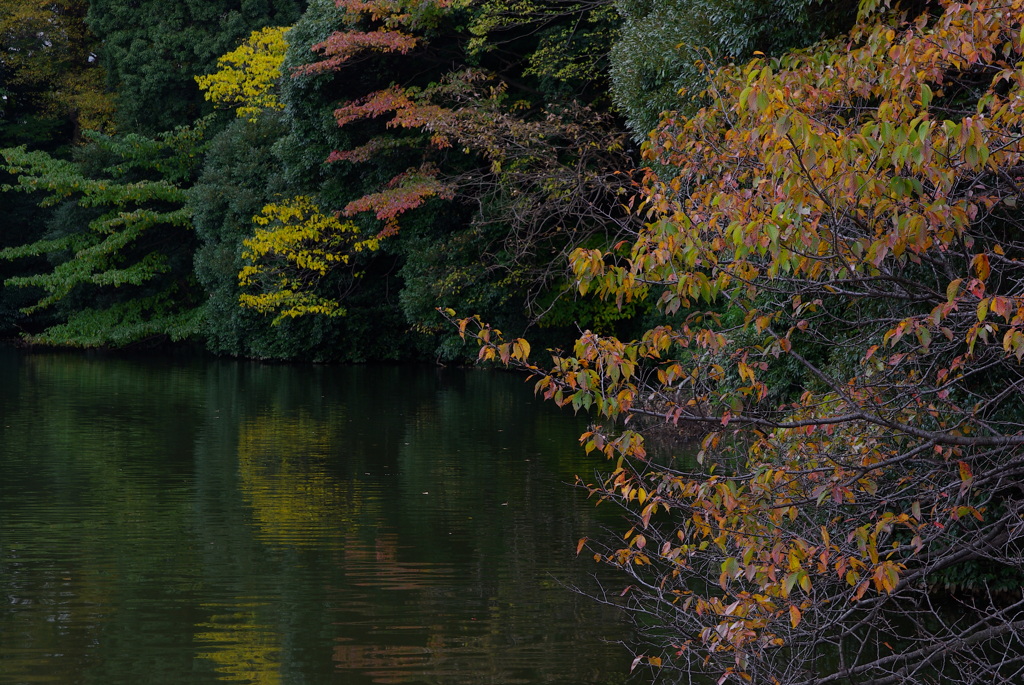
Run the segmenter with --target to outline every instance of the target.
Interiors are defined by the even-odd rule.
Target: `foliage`
[[[341,222],[336,216],[323,214],[312,198],[305,195],[266,205],[253,220],[258,226],[253,237],[244,240],[245,250],[241,256],[248,262],[239,273],[240,286],[261,285],[259,294],[244,293],[239,297],[242,305],[263,312],[278,312],[277,320],[313,313],[335,316],[345,313],[337,300],[313,294],[317,284],[333,270],[349,261],[348,251],[376,250],[380,244],[377,238],[357,240],[359,229],[351,222]]]
[[[1020,600],[1024,442],[1024,290],[1021,196],[1024,108],[1024,2],[945,2],[918,16],[889,12],[886,3],[863,3],[861,20],[850,35],[774,59],[760,58],[715,74],[707,105],[689,118],[667,115],[646,144],[645,156],[661,170],[645,178],[639,211],[648,222],[622,250],[579,249],[571,257],[580,290],[621,304],[654,299],[668,320],[632,342],[586,332],[547,369],[530,362],[531,344],[465,320],[459,325],[481,341],[480,357],[526,366],[539,376],[537,391],[558,404],[589,410],[602,421],[646,415],[706,432],[695,460],[653,460],[633,426],[598,425],[582,437],[587,451],[607,454],[614,469],[590,487],[594,496],[622,504],[636,521],[621,546],[592,543],[596,558],[629,573],[628,606],[652,641],[634,663],[711,674],[722,682],[795,683],[1019,682],[1024,672],[1024,601]],[[1000,583],[976,576],[972,592],[956,593],[944,606],[930,592],[981,563]],[[769,392],[784,370],[799,372],[782,394]],[[1016,593],[1000,597],[994,591],[1016,577]]]
[[[116,93],[117,117],[122,130],[150,134],[188,124],[207,112],[193,77],[213,71],[217,57],[236,47],[241,40],[255,30],[268,26],[287,26],[297,19],[304,3],[297,0],[280,0],[240,3],[229,0],[90,0],[87,17],[88,26],[102,41],[101,61],[107,72],[108,87]]]
[[[2,150],[6,172],[17,176],[17,185],[4,187],[3,191],[42,192],[42,206],[59,206],[58,218],[40,240],[0,250],[0,258],[7,260],[46,256],[53,268],[38,273],[7,278],[5,286],[31,289],[40,295],[22,311],[29,315],[57,307],[64,321],[30,337],[32,341],[80,346],[123,345],[159,335],[178,341],[194,334],[197,318],[192,299],[190,214],[185,205],[186,196],[179,184],[188,179],[195,165],[195,151],[201,143],[202,130],[182,129],[155,140],[134,136],[115,138],[91,134],[92,145],[84,149],[78,163],[19,148]]]
[[[348,193],[319,190],[324,207],[336,196],[343,215],[376,232],[384,254],[399,254],[407,289],[402,291],[403,311],[416,330],[436,334],[441,330],[433,310],[440,297],[453,306],[488,304],[514,316],[520,328],[545,313],[539,304],[545,291],[565,289],[564,268],[551,257],[598,235],[615,234],[619,222],[632,220],[619,208],[621,188],[630,178],[620,170],[633,166],[623,136],[612,118],[583,104],[558,100],[560,92],[582,93],[592,73],[569,69],[540,74],[535,63],[508,64],[501,50],[489,50],[483,38],[490,25],[506,41],[530,38],[532,46],[549,45],[531,34],[584,23],[601,26],[578,31],[580,38],[607,30],[607,7],[556,3],[515,8],[497,3],[469,9],[467,3],[338,3],[343,23],[311,46],[321,59],[290,62],[291,82],[284,89],[286,101],[301,92],[343,92],[349,99],[333,106],[333,121],[345,135],[326,158],[327,169]],[[561,79],[562,86],[538,90],[522,85],[524,75],[545,83]],[[588,53],[569,50],[565,58],[586,62]],[[483,278],[473,267],[482,262],[491,265]],[[437,200],[456,200],[447,209]]]
[[[496,53],[527,38],[533,38],[533,47],[522,56],[526,63],[523,75],[539,77],[541,89],[553,95],[564,90],[566,85],[577,91],[598,84],[602,91],[606,85],[608,65],[608,47],[617,38],[620,19],[612,0],[561,1],[529,0],[522,1],[490,0],[481,4],[470,22],[469,30],[474,36],[466,46],[470,54],[480,56]],[[589,92],[590,97],[603,99],[603,94]]]
[[[832,35],[852,24],[856,3],[828,0],[647,0],[619,0],[619,10],[623,17],[620,35],[611,50],[611,92],[613,100],[640,139],[656,126],[662,112],[680,110],[692,113],[700,104],[698,97],[707,85],[707,76],[716,64],[748,59],[757,51],[772,55],[790,48],[807,46],[824,36]]]
[[[0,115],[1,143],[9,144],[32,142],[50,142],[43,136],[31,135],[32,128],[37,128],[57,137],[46,124],[68,127],[67,138],[76,139],[80,130],[107,130],[112,114],[112,101],[103,88],[103,73],[91,52],[97,48],[95,38],[89,33],[84,21],[87,3],[81,0],[61,0],[43,3],[26,0],[7,0],[0,8],[0,42],[4,49],[0,56]]]
[[[189,193],[199,245],[195,262],[196,273],[206,292],[204,332],[207,346],[216,352],[264,358],[335,360],[391,359],[409,356],[411,347],[396,296],[400,287],[392,257],[365,250],[349,255],[349,264],[322,277],[316,274],[317,296],[324,299],[343,297],[348,316],[277,317],[240,305],[239,271],[255,264],[242,259],[243,241],[254,237],[258,225],[252,221],[265,205],[281,203],[283,198],[309,197],[325,208],[347,203],[364,183],[358,174],[340,175],[323,161],[346,137],[333,120],[337,89],[343,87],[330,74],[303,79],[283,78],[274,86],[285,109],[265,109],[254,121],[238,118],[212,140],[199,182]],[[338,28],[340,14],[330,0],[313,2],[305,14],[287,33],[289,46],[281,70],[286,73],[316,57],[309,48]],[[256,261],[267,274],[288,264],[271,257]],[[248,285],[245,293],[256,297],[260,291]]]
[[[253,120],[265,109],[283,109],[283,105],[276,96],[275,87],[281,76],[281,68],[287,49],[286,33],[289,27],[269,27],[254,32],[236,49],[218,58],[217,63],[218,71],[206,76],[196,76],[195,80],[204,93],[205,98],[219,105],[236,107],[237,116]]]

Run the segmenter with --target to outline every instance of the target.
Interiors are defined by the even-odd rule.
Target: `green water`
[[[126,359],[95,355],[0,352],[0,683],[567,683],[621,683],[631,660],[619,642],[628,636],[617,612],[565,588],[571,584],[593,589],[602,567],[574,555],[576,539],[618,524],[564,483],[595,468],[575,443],[583,421],[537,403],[521,379],[498,374],[411,367],[301,367],[204,360]]]

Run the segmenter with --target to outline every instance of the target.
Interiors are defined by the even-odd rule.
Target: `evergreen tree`
[[[32,342],[77,346],[122,346],[153,338],[179,340],[195,335],[198,325],[198,293],[191,270],[195,242],[184,189],[193,181],[204,143],[202,126],[178,129],[151,139],[136,135],[111,137],[89,133],[89,144],[77,149],[74,160],[63,160],[40,151],[28,151],[24,147],[2,150],[3,170],[17,178],[16,185],[2,187],[5,192],[19,191],[34,194],[43,206],[54,208],[53,215],[36,241],[0,250],[1,260],[32,259],[39,271],[5,279],[6,288],[27,289],[35,301],[21,310],[32,317],[26,322]]]
[[[117,95],[117,116],[123,130],[151,134],[190,123],[208,111],[193,77],[212,70],[217,57],[231,50],[252,31],[266,26],[289,25],[297,20],[305,4],[299,0],[94,0],[89,5],[87,21],[93,32],[103,41],[102,62],[107,71],[109,86]]]
[[[790,48],[805,47],[822,38],[835,34],[851,25],[856,15],[857,3],[834,0],[617,0],[622,19],[620,35],[611,52],[612,98],[638,138],[642,138],[657,125],[661,113],[674,110],[696,111],[699,95],[707,85],[707,76],[718,64],[747,59],[757,52],[773,55]]]

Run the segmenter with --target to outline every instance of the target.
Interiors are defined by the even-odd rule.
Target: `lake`
[[[624,527],[610,507],[597,507],[569,483],[601,466],[576,443],[587,421],[534,400],[530,385],[510,374],[409,366],[289,366],[188,357],[128,357],[88,353],[28,352],[0,348],[0,638],[0,683],[429,683],[446,684],[623,683],[630,669],[629,632],[619,612],[571,589],[622,588],[613,571],[575,554],[577,539]]]

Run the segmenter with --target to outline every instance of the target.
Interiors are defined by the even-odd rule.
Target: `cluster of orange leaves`
[[[693,420],[710,429],[699,457],[711,461],[728,426],[753,429],[744,446],[746,464],[736,474],[693,477],[644,467],[647,451],[638,432],[593,430],[582,437],[587,450],[606,454],[617,466],[593,492],[639,506],[639,525],[626,535],[627,545],[603,559],[621,566],[658,566],[680,609],[698,616],[706,628],[678,646],[733,655],[732,671],[743,676],[756,645],[783,644],[788,630],[814,630],[818,609],[896,592],[921,549],[953,521],[984,519],[984,511],[968,503],[973,476],[964,448],[1005,439],[977,437],[968,412],[945,400],[969,374],[980,352],[1011,363],[1024,357],[1024,293],[1019,288],[1020,248],[994,240],[984,223],[1020,202],[1024,147],[1024,0],[942,1],[940,10],[904,23],[870,2],[850,36],[776,59],[762,58],[720,71],[710,84],[709,105],[688,119],[668,113],[652,134],[643,154],[662,171],[647,174],[640,210],[649,221],[627,250],[579,249],[571,258],[580,291],[623,303],[657,294],[661,311],[683,321],[653,328],[632,343],[584,332],[570,356],[555,355],[551,368],[533,364],[525,341],[502,342],[497,331],[479,328],[480,358],[520,364],[540,376],[536,390],[550,400],[611,419],[637,413],[662,413],[667,421]],[[831,295],[870,295],[867,284],[894,280],[905,266],[944,263],[946,279],[926,308],[881,326],[852,378],[831,378],[800,356],[802,336]],[[762,375],[774,359],[796,359],[825,386],[767,417],[756,408],[770,394]],[[936,477],[951,483],[940,497],[899,469],[921,455],[936,457]],[[709,559],[718,559],[718,585],[705,590],[676,583]],[[652,518],[673,510],[678,529],[652,550]],[[700,305],[726,305],[742,315],[741,325],[727,331],[715,313],[699,313]],[[875,493],[922,488],[922,500],[902,496],[907,510],[892,509]],[[980,96],[967,95],[962,82],[979,83]],[[647,397],[660,397],[665,404],[645,411]],[[949,116],[966,99],[970,110]],[[938,339],[947,351],[933,359]]]

